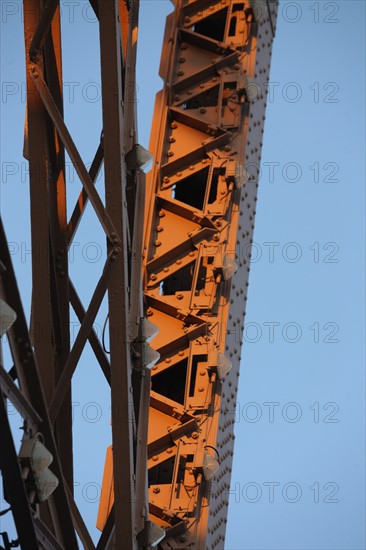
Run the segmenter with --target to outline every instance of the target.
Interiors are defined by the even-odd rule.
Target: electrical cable
[[[109,317],[109,313],[108,313],[105,320],[102,331],[102,346],[103,350],[106,354],[110,354],[110,351],[107,350],[105,346],[105,333],[106,327]]]

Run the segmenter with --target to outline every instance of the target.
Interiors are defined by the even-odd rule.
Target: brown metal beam
[[[38,540],[41,546],[42,550],[66,550],[66,548],[62,545],[60,543],[49,530],[39,517],[34,516],[33,520]]]
[[[47,116],[48,136],[47,142],[50,166],[50,175],[48,183],[49,207],[50,272],[51,306],[51,313],[53,332],[53,371],[55,385],[65,366],[70,349],[70,323],[69,308],[67,227],[66,196],[65,159],[64,147],[50,118]],[[47,82],[59,112],[63,116],[62,64],[60,10],[58,6],[54,13],[50,27],[44,41],[44,65]],[[59,416],[54,428],[64,475],[70,487],[73,487],[72,420],[72,398],[70,385],[61,406]]]
[[[13,381],[1,364],[0,366],[0,387],[3,394],[10,400],[17,410],[20,415],[27,421],[31,430],[36,434],[38,430],[38,426],[43,421],[34,408],[29,402]]]
[[[115,504],[115,549],[120,550],[137,548],[134,512],[134,484],[141,481],[134,479],[134,434],[131,420],[129,402],[133,409],[132,397],[131,368],[130,348],[127,336],[128,330],[129,296],[128,259],[127,237],[128,215],[126,203],[124,152],[123,143],[122,80],[121,36],[119,19],[118,0],[99,3],[100,36],[104,149],[106,208],[112,219],[117,231],[117,235],[122,247],[116,262],[116,267],[111,277],[108,288],[109,310],[111,379],[112,409],[112,426]]]
[[[108,516],[108,518],[98,542],[96,550],[106,550],[111,543],[114,535],[115,527],[115,517],[114,504],[113,504]]]
[[[45,445],[53,456],[52,470],[59,480],[59,485],[51,499],[40,507],[44,509],[48,507],[51,510],[58,541],[68,550],[77,550],[78,546],[69,509],[65,486],[63,480],[63,475],[57,448],[49,419],[47,406],[38,368],[33,350],[17,285],[5,234],[0,217],[0,261],[5,268],[2,271],[0,279],[0,296],[17,314],[17,318],[8,334],[10,348],[21,391],[42,420],[38,430],[43,436]],[[28,548],[25,544],[24,548]]]
[[[99,20],[99,13],[98,0],[89,0],[90,5],[91,5],[96,16]]]
[[[87,169],[74,143],[49,89],[37,65],[31,66],[31,74],[37,90],[49,115],[53,121],[61,140],[65,147],[92,205],[103,228],[110,241],[116,241],[117,234],[114,226],[107,212],[106,211]]]
[[[139,392],[137,394],[139,398],[139,406],[137,418],[137,429],[136,462],[136,478],[138,481],[136,485],[136,497],[135,501],[136,509],[136,519],[137,533],[143,530],[145,521],[148,519],[147,512],[145,516],[141,513],[142,509],[148,511],[148,481],[147,477],[148,463],[147,449],[148,443],[148,424],[150,400],[151,374],[149,370],[145,370],[141,373],[138,373],[139,380],[137,386]]]
[[[93,328],[92,328],[88,336],[88,339],[97,360],[109,385],[110,385],[110,365],[109,361]],[[82,303],[71,280],[69,280],[69,292],[70,302],[79,320],[80,324],[82,324],[84,320],[86,312],[85,311]]]
[[[59,0],[47,0],[41,14],[31,42],[29,50],[30,56],[31,61],[35,61],[42,47],[44,41],[48,32],[53,18],[59,3]]]
[[[49,122],[46,111],[34,85],[29,69],[32,64],[30,56],[31,45],[35,35],[40,28],[49,27],[51,20],[44,17],[41,24],[43,4],[40,0],[24,0],[24,21],[26,68],[27,100],[27,128],[25,148],[25,155],[29,160],[30,205],[31,209],[32,275],[32,296],[31,325],[32,341],[37,359],[40,377],[47,402],[52,395],[55,381],[54,350],[54,326],[53,322],[51,288],[52,283],[50,239],[49,226],[49,188],[51,167],[50,150],[48,141],[49,135]],[[43,520],[52,531],[56,532],[58,528],[57,522],[52,521],[47,506],[42,506],[40,512]],[[44,70],[43,48],[36,53],[40,71]],[[43,41],[43,29],[39,35]]]
[[[29,162],[32,252],[32,307],[31,328],[32,338],[42,379],[43,388],[47,399],[53,394],[53,353],[52,338],[50,332],[52,326],[50,278],[49,229],[48,223],[49,209],[47,188],[49,176],[48,168],[49,160],[47,145],[47,114],[28,70],[26,76],[27,84],[27,119],[28,123],[27,142],[27,153]],[[40,16],[41,5],[39,0],[24,0],[24,22],[26,46],[26,62],[28,68],[30,63],[29,50]],[[43,59],[39,57],[39,63],[43,65]]]
[[[76,504],[70,489],[66,483],[66,488],[74,526],[83,545],[84,550],[95,550],[95,546],[93,542],[90,534],[86,526],[79,509]]]
[[[83,188],[79,195],[77,202],[75,206],[67,227],[68,245],[70,246],[82,217],[88,200],[88,196],[84,188]],[[103,161],[103,150],[102,143],[100,143],[97,150],[95,155],[91,166],[89,170],[89,174],[90,178],[94,184],[97,178],[101,168]]]

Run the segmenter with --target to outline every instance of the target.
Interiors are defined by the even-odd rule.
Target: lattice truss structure
[[[77,534],[86,550],[158,548],[162,549],[223,549],[234,444],[233,427],[249,269],[248,247],[252,241],[269,67],[277,10],[276,2],[253,0],[176,0],[174,12],[167,19],[160,72],[165,87],[157,96],[150,149],[155,163],[146,183],[141,167],[148,155],[137,143],[135,103],[125,99],[134,90],[139,2],[135,0],[89,0],[99,20],[103,119],[102,139],[88,171],[63,118],[61,38],[59,0],[24,0],[27,83],[27,115],[24,153],[30,168],[31,224],[33,253],[32,339],[29,335],[2,224],[0,249],[2,333],[7,332],[14,365],[10,370],[0,360],[1,467],[6,497],[11,506],[21,549],[78,549]],[[73,497],[71,382],[87,340],[111,390],[113,447],[108,449],[98,521],[102,533],[96,546]],[[86,309],[69,277],[68,252],[88,200],[106,236],[106,264]],[[59,483],[51,496],[40,490],[34,450],[36,446],[46,462],[47,450],[53,454],[52,471]],[[69,219],[66,214],[65,149],[82,183],[82,191]],[[110,356],[106,355],[92,326],[105,294],[108,298]],[[6,399],[10,399],[24,419],[24,441],[19,455],[15,449],[6,408]],[[70,304],[82,325],[70,348]],[[105,199],[101,198],[94,186],[103,162],[105,175]],[[52,338],[44,339],[44,327],[52,326]],[[154,325],[160,331],[148,345]]]
[[[270,59],[277,7],[276,3],[220,0],[180,2],[167,20],[160,73],[165,82],[164,89],[157,96],[150,148],[156,162],[149,181],[145,276],[145,299],[148,319],[161,329],[151,345],[160,353],[161,359],[152,369],[148,454],[150,514],[155,522],[164,525],[168,535],[160,544],[164,550],[172,548],[223,548],[224,542],[234,444],[233,428],[249,269],[249,246],[252,241]]]

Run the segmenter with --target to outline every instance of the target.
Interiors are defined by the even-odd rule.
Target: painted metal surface
[[[31,330],[22,327],[24,334],[9,338],[15,366],[9,371],[1,364],[1,393],[12,401],[24,418],[24,437],[29,438],[37,432],[52,450],[59,486],[52,497],[41,505],[24,499],[21,492],[8,492],[18,531],[27,530],[20,540],[23,548],[78,548],[77,533],[85,549],[96,548],[73,497],[73,464],[71,408],[71,383],[85,345],[89,341],[111,390],[112,422],[114,457],[120,466],[115,469],[116,509],[100,538],[97,548],[137,548],[137,535],[144,527],[147,516],[146,490],[136,503],[133,497],[141,470],[146,471],[141,446],[146,450],[143,432],[147,422],[146,377],[133,377],[129,330],[132,318],[137,327],[142,316],[142,290],[131,314],[127,290],[131,285],[131,269],[125,258],[133,245],[135,255],[141,256],[142,238],[130,228],[137,202],[144,202],[144,177],[133,164],[126,167],[125,156],[133,150],[137,140],[135,103],[126,100],[126,84],[131,97],[131,82],[135,83],[136,46],[139,3],[114,0],[106,2],[90,2],[99,21],[102,81],[103,137],[88,172],[63,116],[60,12],[58,0],[24,0],[24,22],[27,81],[27,110],[24,154],[30,165],[30,180],[33,284]],[[106,236],[106,263],[87,307],[84,306],[68,273],[68,251],[74,239],[87,202],[89,202]],[[66,218],[65,150],[69,156],[82,185],[82,190],[70,218]],[[110,340],[110,357],[106,354],[92,326],[105,294],[109,296]],[[1,456],[1,467],[6,487],[25,483],[11,445]],[[12,303],[8,290],[16,287],[15,278],[9,282],[10,260],[6,254],[6,241],[2,234],[2,281],[8,285],[1,297]],[[71,303],[81,324],[72,347],[69,332],[69,309]],[[94,185],[103,161],[106,175],[105,198],[100,197]],[[21,525],[19,519],[26,508],[29,521]],[[126,179],[134,189],[126,201]],[[3,427],[11,438],[6,417],[2,415]],[[19,318],[21,305],[17,300],[15,307]],[[121,405],[121,396],[124,403],[130,399],[131,407]],[[140,445],[135,444],[141,432]],[[140,407],[140,395],[145,403]]]
[[[154,167],[146,182],[138,161],[142,152],[137,142],[136,103],[124,100],[134,86],[139,4],[138,0],[89,1],[99,21],[101,56],[103,123],[102,139],[88,171],[63,119],[61,34],[58,0],[23,0],[28,94],[25,153],[30,165],[32,247],[43,254],[33,254],[32,338],[27,328],[2,227],[1,232],[1,296],[19,315],[8,335],[15,367],[8,371],[0,364],[1,425],[8,444],[1,451],[1,467],[6,487],[17,486],[17,491],[8,491],[22,548],[77,549],[76,532],[86,550],[149,548],[159,538],[159,549],[223,549],[234,444],[233,424],[249,272],[249,250],[252,239],[271,50],[278,2],[253,0],[176,0],[174,12],[167,18],[160,72],[165,84],[156,101],[150,149],[154,156]],[[113,445],[108,449],[98,521],[101,535],[96,548],[72,495],[73,471],[71,405],[71,382],[87,340],[111,390]],[[25,438],[40,433],[54,456],[54,471],[60,483],[52,498],[41,505],[28,501],[26,485],[15,451],[4,405],[9,398],[24,418]],[[84,307],[68,272],[67,256],[88,200],[106,236],[106,263],[88,306]],[[65,150],[69,156],[83,186],[69,220],[66,216]],[[92,326],[105,294],[108,302],[111,350],[108,358]],[[146,366],[151,359],[144,317],[158,327],[159,333],[150,344],[161,356],[151,369]],[[70,347],[69,304],[82,324],[74,342]],[[105,198],[100,197],[94,185],[103,162],[105,166]],[[41,338],[45,327],[52,326],[52,338]]]
[[[27,327],[4,230],[0,219],[0,264],[1,268],[0,287],[0,296],[17,314],[17,319],[8,333],[9,343],[14,366],[8,373],[5,369],[6,365],[0,365],[2,373],[1,379],[2,403],[5,396],[17,405],[24,420],[25,437],[34,437],[37,433],[41,433],[45,444],[53,456],[52,470],[59,480],[59,486],[50,502],[41,506],[43,513],[35,527],[36,508],[27,500],[26,485],[16,455],[12,435],[8,426],[7,409],[3,406],[1,411],[2,435],[5,444],[1,446],[1,467],[7,499],[13,508],[13,514],[23,548],[41,548],[41,540],[48,535],[48,511],[52,519],[52,529],[57,530],[57,539],[63,548],[77,548],[77,544],[67,497],[67,483],[63,477],[63,471],[54,433],[48,414],[46,398],[39,373],[39,369]],[[8,379],[17,380],[22,397],[18,397],[18,392]],[[7,382],[8,389],[4,388],[4,382]],[[38,530],[44,531],[42,536]]]
[[[259,167],[265,109],[266,84],[268,80],[271,48],[276,17],[276,3],[218,0],[177,2],[175,10],[167,19],[160,73],[165,82],[164,89],[157,96],[150,148],[155,158],[155,166],[148,182],[147,217],[144,274],[147,316],[161,330],[151,345],[161,354],[161,359],[152,369],[152,394],[157,405],[151,403],[149,426],[149,497],[151,518],[165,527],[168,535],[160,544],[161,549],[206,549],[223,548],[224,542],[234,443],[233,426],[249,270],[248,246],[252,242],[258,181],[257,176]],[[208,454],[219,461],[219,470],[209,480],[205,467]],[[180,424],[181,433],[176,434],[175,420],[179,411],[186,411],[193,421]],[[220,364],[224,356],[231,361],[232,370],[220,381]],[[168,401],[174,414],[162,417],[154,407],[160,408]]]

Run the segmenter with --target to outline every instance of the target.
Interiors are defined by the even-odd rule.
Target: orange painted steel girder
[[[66,319],[70,300],[88,331],[79,337],[71,352],[63,342],[62,355],[51,371],[57,374],[57,386],[52,388],[46,367],[54,350],[36,342],[35,350],[40,369],[39,381],[33,351],[27,352],[34,365],[35,387],[21,397],[37,407],[36,421],[45,424],[44,430],[54,454],[60,486],[46,513],[36,518],[29,513],[28,533],[32,532],[35,549],[45,536],[49,545],[77,548],[74,526],[85,547],[94,547],[69,488],[72,484],[72,457],[70,452],[71,418],[67,398],[74,370],[87,338],[93,343],[102,368],[112,386],[112,405],[122,393],[125,407],[121,422],[113,415],[114,460],[119,470],[114,483],[121,489],[97,548],[149,546],[149,527],[145,528],[145,435],[147,439],[149,519],[166,530],[159,549],[223,548],[233,452],[233,426],[249,267],[246,251],[253,237],[256,193],[270,58],[277,8],[276,3],[262,0],[176,0],[174,13],[167,20],[160,73],[166,83],[156,102],[151,147],[156,162],[148,182],[145,211],[144,294],[146,316],[161,330],[151,345],[160,353],[160,361],[152,367],[148,435],[143,424],[148,402],[150,372],[133,370],[128,342],[138,340],[137,329],[141,315],[139,263],[132,261],[131,274],[118,259],[119,271],[109,268],[127,247],[127,223],[132,237],[131,247],[138,257],[142,225],[138,206],[144,197],[144,179],[137,168],[128,174],[120,152],[134,150],[134,111],[121,112],[122,78],[120,72],[123,57],[124,83],[133,82],[137,29],[132,17],[123,20],[121,37],[118,23],[128,8],[138,10],[138,2],[120,0],[107,3],[90,1],[100,15],[104,125],[103,142],[106,171],[112,172],[118,162],[118,182],[129,178],[135,182],[136,196],[125,197],[125,187],[113,186],[104,206],[92,184],[101,162],[99,148],[90,173],[86,171],[62,117],[61,66],[58,1],[25,0],[28,92],[34,90],[36,99],[28,104],[28,143],[25,152],[35,167],[42,159],[42,178],[31,177],[33,243],[42,235],[50,251],[59,251],[63,266],[56,265],[53,282],[48,256],[41,267],[49,284],[33,303],[33,314],[45,324],[56,311],[56,298],[62,302],[61,313]],[[108,258],[87,312],[83,308],[67,274],[67,246],[74,234],[88,195],[108,239]],[[109,308],[111,329],[130,326],[132,334],[123,341],[113,340],[110,364],[102,354],[92,333],[92,322],[106,289],[120,301],[110,300]],[[79,209],[66,226],[63,147],[79,170],[83,188]],[[61,225],[47,227],[47,205],[36,189],[49,180],[59,195],[47,197],[52,207],[51,221]],[[50,153],[61,158],[61,167],[54,181],[48,179],[46,158]],[[134,426],[131,430],[127,400],[134,389]],[[64,323],[54,329],[62,342],[70,340]],[[44,137],[50,125],[53,129],[44,152]],[[35,270],[35,294],[43,288]],[[21,359],[16,364],[18,379],[24,374]],[[132,289],[130,304],[126,295],[127,281]],[[13,343],[20,349],[24,336]],[[58,81],[55,96],[51,79]],[[58,441],[53,441],[51,422]],[[120,369],[121,359],[127,370]]]
[[[233,428],[249,268],[248,248],[252,241],[267,86],[277,3],[224,0],[202,1],[175,2],[175,11],[167,19],[160,70],[165,88],[157,95],[150,147],[156,161],[147,185],[144,291],[148,319],[161,330],[151,344],[161,355],[159,362],[152,367],[152,383],[148,451],[150,518],[166,529],[166,537],[160,544],[161,549],[222,548],[224,542],[234,444]],[[230,361],[233,369],[224,375]],[[213,474],[216,459],[220,468]]]
[[[145,209],[144,292],[146,316],[160,331],[150,345],[160,353],[160,360],[152,367],[148,437],[148,490],[150,519],[166,531],[159,545],[160,550],[195,548],[200,550],[222,548],[225,536],[234,440],[233,428],[248,281],[250,248],[253,233],[266,95],[277,2],[214,0],[210,2],[197,1],[175,2],[175,11],[167,19],[160,70],[165,83],[163,90],[157,95],[150,146],[155,163],[148,178]],[[102,527],[112,503],[112,454],[108,451],[99,520]]]

